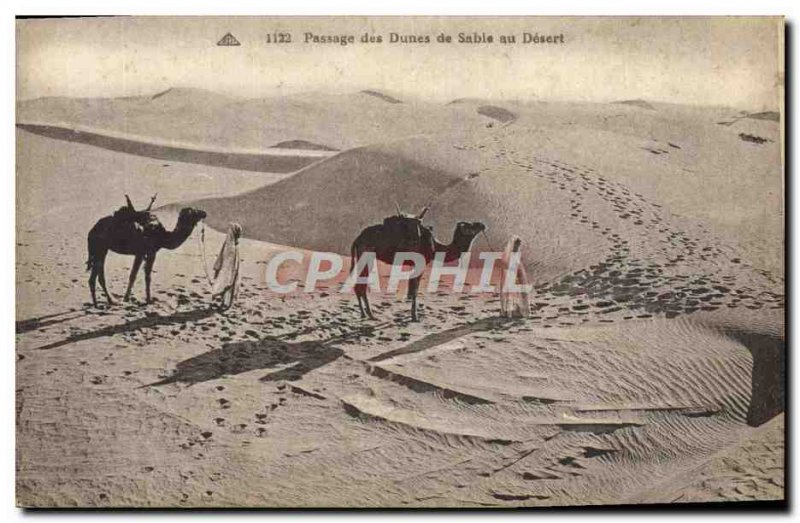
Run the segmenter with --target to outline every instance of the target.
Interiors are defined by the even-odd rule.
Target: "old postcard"
[[[610,505],[759,501],[781,505],[785,499],[784,174],[784,19],[777,17],[111,17],[18,19],[16,126],[16,502],[23,507],[494,507]]]

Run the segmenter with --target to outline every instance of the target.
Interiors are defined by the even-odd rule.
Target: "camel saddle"
[[[155,215],[148,211],[137,211],[127,206],[123,206],[113,213],[113,218],[119,221],[122,226],[129,226],[141,232],[155,229],[161,224]]]
[[[423,224],[422,220],[413,215],[403,213],[384,218],[383,223],[383,232],[390,237],[397,239],[396,249],[399,251],[408,251],[419,252],[422,245],[430,244],[426,251],[433,249],[431,229]]]

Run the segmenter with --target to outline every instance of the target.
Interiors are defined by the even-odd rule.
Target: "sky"
[[[120,17],[116,18],[17,20],[17,100],[46,96],[105,97],[149,95],[173,87],[192,87],[252,98],[308,91],[345,92],[369,88],[438,102],[467,97],[503,99],[584,101],[607,101],[637,98],[655,101],[737,107],[753,110],[778,110],[781,93],[783,58],[781,50],[781,18],[652,18],[570,17],[462,18],[356,17],[322,18],[187,17]],[[354,35],[356,42],[350,45],[305,43],[304,33],[319,35]],[[405,35],[429,35],[431,44],[388,43],[389,32]],[[523,44],[522,33],[563,36],[563,43]],[[495,43],[457,43],[458,34],[491,33]],[[237,47],[216,46],[216,42],[229,31],[243,44]],[[267,34],[291,33],[292,43],[267,43]],[[383,43],[359,43],[364,33],[383,36]],[[499,35],[515,35],[515,44],[499,44]],[[435,37],[442,33],[452,36],[453,43],[438,43]]]

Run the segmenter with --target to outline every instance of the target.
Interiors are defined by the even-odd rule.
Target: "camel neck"
[[[181,246],[191,234],[195,225],[179,221],[176,225],[173,231],[167,231],[165,235],[164,240],[161,247],[171,250],[175,249]]]
[[[463,235],[459,235],[457,231],[456,231],[450,244],[443,244],[439,241],[435,241],[435,247],[437,252],[445,252],[445,261],[449,262],[459,258],[461,254],[470,250],[474,237],[468,237]]]

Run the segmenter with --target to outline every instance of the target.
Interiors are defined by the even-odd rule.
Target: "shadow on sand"
[[[334,361],[344,354],[343,350],[320,341],[308,341],[293,343],[288,343],[279,338],[267,337],[257,341],[235,342],[188,359],[178,363],[174,374],[160,381],[146,386],[159,386],[178,382],[190,385],[220,378],[227,375],[236,375],[254,370],[280,368],[276,371],[261,378],[262,382],[283,380],[290,381],[298,380],[307,373]]]
[[[740,331],[729,331],[728,335],[742,344],[751,352],[753,363],[751,382],[751,398],[747,416],[747,423],[751,426],[759,426],[784,411],[785,405],[785,345],[784,340],[777,336],[752,332]]]
[[[344,355],[344,351],[335,345],[371,336],[376,329],[386,326],[385,324],[366,325],[344,334],[319,341],[290,342],[299,335],[308,334],[309,330],[303,330],[276,337],[268,336],[256,341],[235,342],[188,359],[178,363],[174,374],[160,381],[144,386],[159,386],[178,382],[191,385],[220,378],[227,375],[235,375],[259,369],[278,369],[260,378],[261,382],[278,381],[297,381],[309,372],[331,363]],[[513,322],[504,318],[491,317],[430,335],[402,347],[371,358],[371,362],[384,360],[399,355],[424,351],[470,333],[501,327]]]
[[[15,330],[16,334],[22,334],[50,326],[74,320],[86,315],[85,311],[73,309],[63,312],[50,314],[18,321],[15,322]]]
[[[217,314],[218,310],[211,308],[201,308],[163,316],[159,315],[150,315],[121,324],[107,326],[93,331],[75,334],[61,340],[35,348],[35,350],[49,350],[54,349],[77,342],[89,340],[137,331],[143,329],[167,325],[180,324],[192,321],[197,321]]]
[[[380,362],[398,356],[424,351],[438,346],[453,340],[472,333],[486,331],[505,326],[514,323],[518,323],[521,321],[498,317],[490,317],[471,322],[467,324],[431,334],[397,349],[385,352],[376,356],[369,358],[368,362]]]
[[[268,336],[256,341],[234,342],[183,361],[177,364],[174,374],[160,381],[145,386],[159,386],[178,382],[191,385],[220,378],[227,375],[235,375],[259,369],[278,369],[260,378],[261,382],[280,381],[297,381],[309,372],[324,366],[340,358],[345,352],[335,345],[359,339],[372,333],[379,325],[370,325],[361,327],[345,334],[322,340],[292,342],[286,341],[296,337],[297,333],[290,333],[281,338]]]
[[[114,151],[152,158],[253,171],[275,173],[285,173],[294,172],[323,158],[317,156],[260,154],[229,152],[207,151],[150,143],[116,137],[85,131],[80,131],[52,125],[17,124],[18,128],[32,133],[51,138],[90,145]]]

